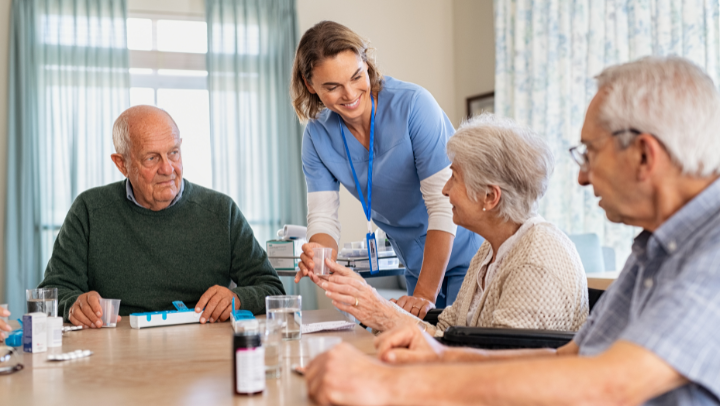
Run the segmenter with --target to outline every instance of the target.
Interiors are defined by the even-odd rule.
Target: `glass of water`
[[[266,378],[278,378],[281,374],[281,350],[282,336],[285,325],[280,321],[267,319],[265,320],[258,320],[258,331],[260,334],[262,345],[265,350],[265,368]]]
[[[283,296],[266,296],[266,315],[268,320],[278,320],[285,325],[282,331],[282,336],[283,340],[299,340],[301,337],[302,315],[301,308],[301,295],[287,295]]]
[[[58,305],[58,293],[57,288],[47,288],[43,289],[32,289],[26,290],[27,313],[33,313],[35,312],[44,313],[49,317],[57,317]]]

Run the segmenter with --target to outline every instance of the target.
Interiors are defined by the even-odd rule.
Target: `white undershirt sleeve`
[[[453,173],[449,166],[420,181],[420,188],[428,212],[429,218],[428,230],[438,230],[447,232],[453,235],[456,235],[457,226],[453,222],[452,206],[449,201],[449,198],[442,194],[442,189]]]
[[[307,194],[307,204],[308,208],[307,221],[307,236],[308,242],[313,235],[322,233],[330,235],[338,244],[341,233],[341,227],[338,214],[339,206],[339,191],[322,191],[320,192],[311,192]]]

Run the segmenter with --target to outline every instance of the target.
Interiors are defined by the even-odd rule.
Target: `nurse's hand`
[[[406,295],[396,300],[391,298],[390,302],[391,301],[408,312],[421,319],[423,319],[429,310],[435,308],[435,304],[431,301],[427,299],[421,297],[415,296],[408,296]]]
[[[353,270],[348,268],[329,260],[326,260],[326,264],[330,269],[332,271],[332,275],[335,275],[357,280],[365,284],[367,284],[363,277]],[[316,275],[313,273],[310,277],[318,286],[322,287],[322,283],[328,280],[330,277],[325,275],[321,276]]]
[[[313,248],[327,248],[322,245],[314,242],[310,242],[302,245],[302,250],[303,252],[300,257],[301,261],[299,264],[299,270],[296,275],[295,279],[295,283],[299,283],[299,282],[302,277],[309,276],[313,273],[315,265],[313,261],[314,253]],[[333,259],[337,256],[337,252],[333,251]]]

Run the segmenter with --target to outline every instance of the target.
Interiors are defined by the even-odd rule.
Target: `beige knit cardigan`
[[[566,235],[551,223],[543,222],[531,227],[508,253],[496,271],[490,283],[483,291],[480,304],[472,317],[470,326],[577,331],[588,317],[588,296],[586,276],[578,253],[574,245]],[[473,258],[455,302],[440,314],[435,335],[440,336],[449,326],[467,326],[467,317],[473,297],[478,289],[478,272],[483,280],[488,268],[481,265],[492,248],[486,240]]]

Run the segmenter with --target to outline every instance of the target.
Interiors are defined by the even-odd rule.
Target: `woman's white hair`
[[[686,59],[674,56],[666,57],[651,56],[605,69],[597,78],[599,91],[606,91],[605,98],[598,111],[599,125],[611,132],[626,129],[632,129],[653,135],[664,145],[671,158],[682,170],[684,174],[702,177],[720,173],[720,95],[711,78],[699,67]],[[635,136],[629,132],[618,136],[621,145],[626,148]]]
[[[448,155],[455,166],[459,167],[462,172],[468,197],[477,202],[478,196],[487,193],[489,185],[497,185],[501,191],[500,202],[495,209],[501,218],[517,223],[522,223],[535,214],[538,200],[545,194],[549,180],[554,168],[554,157],[548,145],[532,130],[508,118],[502,118],[489,113],[484,113],[462,124],[448,142],[447,147]]]

